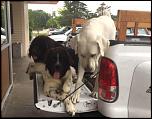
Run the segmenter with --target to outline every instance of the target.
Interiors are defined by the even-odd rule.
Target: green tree
[[[87,18],[88,16],[88,12],[90,11],[88,11],[86,6],[88,6],[84,3],[79,1],[72,1],[71,4],[71,11],[73,18]],[[67,0],[66,2],[68,2]]]
[[[88,15],[88,19],[94,18],[97,17],[97,13],[93,13],[89,12]]]
[[[100,4],[101,5],[97,8],[96,13],[97,16],[103,15],[103,12],[105,9],[110,11],[110,7],[112,7],[107,5],[103,2],[104,3]],[[116,15],[112,15],[112,13],[109,14],[111,14],[111,18],[115,21],[116,21],[117,17]]]
[[[61,26],[67,26],[71,25],[72,21],[72,19],[77,18],[82,18],[87,19],[91,17],[88,15],[93,15],[89,13],[91,12],[89,10],[88,12],[87,5],[85,3],[78,1],[65,1],[64,4],[64,8],[59,10],[59,14],[61,15],[60,18],[61,22],[60,20]]]
[[[109,15],[111,15],[110,8],[111,6],[108,6],[103,2],[102,4],[100,4],[100,7],[97,8],[96,13],[97,13],[97,16],[102,16],[103,14],[105,14],[105,11],[108,11],[108,12],[106,12],[106,13],[108,13]],[[110,13],[110,14],[109,13]]]
[[[47,28],[51,28],[49,27],[54,28],[59,28],[60,26],[58,22],[58,17],[54,17],[56,18],[52,18],[47,21]]]
[[[117,15],[111,15],[112,18],[115,22],[117,19]]]
[[[35,30],[39,31],[38,32],[43,29],[46,28],[47,28],[47,22],[49,18],[50,20],[50,15],[47,13],[41,10],[34,10],[36,11],[29,10],[29,25],[30,29]]]
[[[97,16],[103,15],[103,11],[105,10],[106,6],[107,5],[103,2],[104,3],[100,4],[100,8],[99,6],[96,11],[98,12],[95,12],[99,15]]]
[[[29,36],[30,42],[32,39],[32,34],[34,23],[33,11],[30,9],[28,10],[29,20]]]
[[[63,27],[62,22],[61,24],[62,16],[59,16],[55,17],[55,19],[57,24],[57,28]]]
[[[71,21],[72,17],[72,16],[68,10],[64,7],[64,8],[59,10],[60,17],[57,19],[60,21],[58,21],[61,25],[62,26],[66,26],[66,25],[69,26],[67,25],[71,25],[72,19]]]

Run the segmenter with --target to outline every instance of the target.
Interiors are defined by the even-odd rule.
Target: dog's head
[[[99,65],[99,59],[103,56],[105,51],[109,46],[108,44],[109,42],[103,38],[96,36],[92,34],[92,37],[91,34],[89,36],[85,36],[81,34],[79,35],[77,35],[77,48],[76,50],[78,53],[80,64],[84,69],[87,72],[94,72],[97,68]]]
[[[29,52],[28,56],[33,58],[34,62],[42,62],[43,64],[44,60],[45,54],[50,47],[56,47],[56,45],[58,45],[55,41],[48,37],[48,36],[47,36],[42,35],[38,36],[32,40],[32,41],[29,48]]]
[[[52,48],[48,50],[45,62],[46,66],[46,68],[47,68],[54,79],[58,79],[62,78],[66,73],[68,69],[69,70],[71,62],[70,57],[66,49],[65,48],[60,46],[61,47]]]

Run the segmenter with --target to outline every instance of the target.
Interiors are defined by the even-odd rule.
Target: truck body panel
[[[149,61],[142,63],[138,65],[137,66],[134,71],[131,87],[130,92],[128,107],[129,113],[129,117],[135,118],[136,116],[136,118],[141,117],[151,117],[151,97],[150,93],[151,83],[151,62]]]
[[[127,118],[129,113],[128,104],[130,94],[130,90],[133,78],[133,74],[136,67],[140,64],[147,61],[151,61],[151,46],[149,45],[142,46],[137,44],[136,45],[128,44],[116,44],[118,45],[110,46],[110,47],[104,56],[110,58],[116,64],[118,72],[118,76],[119,88],[118,98],[115,102],[111,103],[108,103],[101,100],[99,96],[98,103],[98,109],[104,116],[111,117],[123,117]],[[138,96],[137,98],[139,98]],[[142,100],[144,100],[143,98]]]

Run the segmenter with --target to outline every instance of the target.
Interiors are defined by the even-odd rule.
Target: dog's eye
[[[91,57],[95,57],[96,55],[97,54],[92,54]]]

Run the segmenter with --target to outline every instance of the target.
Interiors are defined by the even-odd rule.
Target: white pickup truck
[[[101,62],[99,78],[99,91],[98,108],[99,112],[100,112],[105,116],[114,118],[119,117],[129,118],[132,117],[136,118],[141,117],[151,117],[151,42],[150,38],[141,36],[142,37],[128,37],[125,42],[116,41],[112,41],[111,44],[110,48],[109,48]]]
[[[104,116],[113,118],[117,118],[121,117],[126,118],[135,117],[133,118],[143,117],[141,118],[147,117],[145,118],[151,117],[151,42],[150,37],[145,37],[140,36],[136,37],[127,37],[126,41],[122,42],[118,41],[110,41],[111,45],[105,55],[102,59],[100,64],[99,79],[99,95],[98,99],[94,99],[88,95],[92,92],[90,91],[91,87],[87,84],[83,86],[80,97],[80,102],[76,104],[77,113],[81,114],[85,114],[87,112],[97,111],[99,115],[99,113]],[[42,90],[43,86],[43,81],[42,83],[41,75],[37,74],[34,80],[34,90],[35,106],[40,109],[46,111],[58,113],[66,113],[65,108],[63,102],[59,105],[55,106],[59,101],[51,98],[45,97]],[[88,112],[86,116],[89,116]]]

